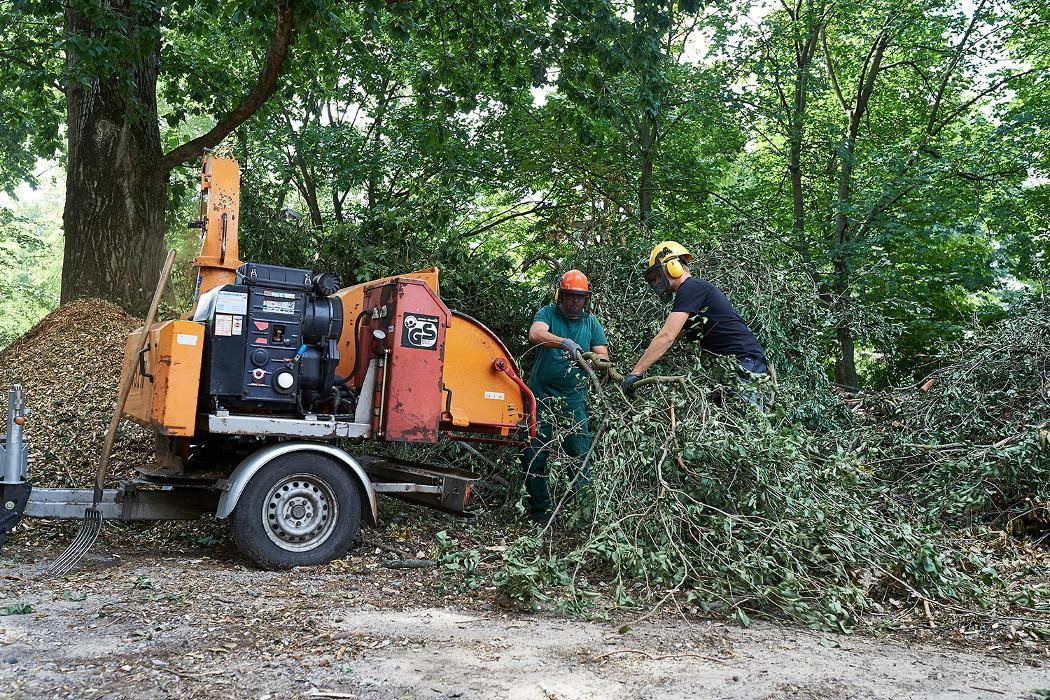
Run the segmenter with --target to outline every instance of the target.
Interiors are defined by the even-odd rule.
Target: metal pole
[[[23,430],[22,424],[24,420],[24,399],[21,385],[16,384],[8,393],[7,430],[6,434],[3,477],[2,484],[19,484],[25,481],[25,470]]]

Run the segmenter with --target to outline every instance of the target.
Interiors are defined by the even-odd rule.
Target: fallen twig
[[[358,537],[363,545],[379,548],[380,549],[397,555],[404,559],[408,559],[410,555],[407,551],[393,545],[388,545],[381,542],[365,536],[359,535]]]
[[[660,660],[676,658],[691,657],[700,658],[723,664],[724,660],[701,654],[690,652],[684,652],[673,654],[669,654],[655,655],[640,649],[620,649],[606,652],[592,657],[591,662],[595,661],[618,654],[625,653],[631,653],[643,655],[650,660]]]

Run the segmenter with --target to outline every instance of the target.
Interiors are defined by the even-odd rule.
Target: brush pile
[[[778,387],[767,380],[755,389],[776,396],[774,412],[764,416],[741,397],[731,365],[681,346],[651,373],[686,377],[685,381],[647,386],[630,402],[611,384],[591,399],[591,479],[585,497],[573,497],[574,460],[560,450],[562,434],[554,437],[550,465],[559,511],[551,528],[520,538],[486,575],[504,594],[526,606],[544,605],[589,614],[618,609],[673,605],[680,610],[718,610],[747,622],[753,616],[793,620],[815,628],[846,631],[880,620],[944,635],[994,629],[1050,655],[1050,555],[1039,524],[1050,502],[1050,478],[1046,434],[1050,313],[1045,306],[1028,308],[962,347],[948,348],[931,386],[873,395],[844,403],[829,384],[820,358],[826,356],[810,291],[736,250],[732,269],[708,265],[712,278],[739,300],[743,316],[762,322],[761,340],[778,368]],[[595,310],[620,343],[611,349],[621,371],[634,360],[665,316],[638,285],[636,268],[627,273],[612,258],[583,269],[601,269],[620,298]],[[458,572],[474,558],[449,544],[445,563]],[[1026,534],[1014,527],[1023,517],[1029,525]],[[521,471],[509,460],[506,475]]]

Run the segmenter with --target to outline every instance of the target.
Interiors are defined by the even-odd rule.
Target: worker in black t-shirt
[[[635,383],[639,381],[646,370],[667,352],[680,335],[689,340],[699,340],[703,349],[716,354],[734,356],[742,369],[751,374],[765,374],[768,369],[765,353],[755,336],[720,289],[705,280],[691,276],[688,266],[692,256],[685,247],[675,241],[664,241],[653,248],[644,277],[655,292],[664,296],[674,293],[673,309],[662,327],[631,371],[622,381],[622,389],[629,396],[633,396]],[[762,408],[761,401],[748,393],[748,400]]]

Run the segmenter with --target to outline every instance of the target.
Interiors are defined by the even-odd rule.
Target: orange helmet
[[[589,296],[591,295],[591,285],[586,275],[579,270],[573,269],[564,273],[559,277],[555,297],[556,302],[560,301],[560,293],[563,292],[582,294]]]

